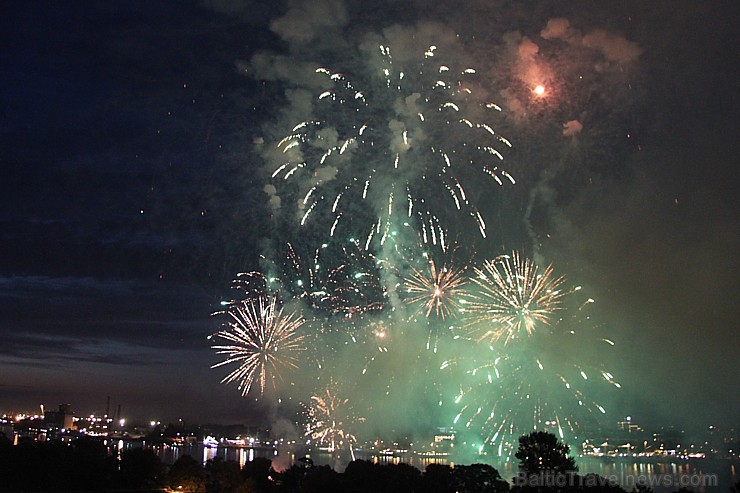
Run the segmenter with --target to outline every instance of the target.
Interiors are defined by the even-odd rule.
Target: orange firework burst
[[[349,450],[350,456],[354,461],[354,447],[357,442],[356,436],[344,427],[364,421],[364,418],[359,418],[354,415],[349,399],[341,397],[339,387],[332,379],[329,383],[319,394],[311,397],[308,412],[310,422],[307,426],[306,435],[317,441],[321,446],[326,446],[329,452],[333,453],[345,447]]]
[[[458,269],[444,265],[439,270],[434,261],[430,259],[425,269],[419,270],[412,266],[412,274],[404,279],[404,287],[409,296],[406,301],[408,304],[419,305],[419,312],[424,311],[427,318],[434,312],[437,317],[444,319],[450,316],[454,317],[460,308],[459,299],[467,282],[464,276],[465,268]]]
[[[541,271],[537,265],[529,259],[521,260],[519,254],[515,252],[510,256],[506,255],[484,262],[483,268],[474,268],[476,276],[472,280],[479,288],[464,301],[465,312],[471,317],[473,326],[478,327],[483,326],[486,330],[478,340],[488,339],[492,342],[503,340],[505,344],[520,334],[531,335],[539,324],[549,325],[554,314],[560,307],[565,292],[560,289],[565,277],[554,277],[551,264]]]
[[[260,393],[264,394],[268,380],[274,385],[275,379],[282,380],[281,370],[296,367],[296,353],[305,349],[302,345],[303,336],[296,333],[303,323],[302,317],[294,313],[283,314],[283,308],[276,308],[276,297],[269,300],[262,297],[243,300],[225,312],[231,319],[223,325],[227,328],[213,335],[232,343],[225,345],[216,345],[212,346],[218,353],[228,355],[225,360],[212,366],[214,368],[233,363],[240,365],[223,379],[222,384],[237,381],[243,396],[247,395],[256,381],[259,385]]]

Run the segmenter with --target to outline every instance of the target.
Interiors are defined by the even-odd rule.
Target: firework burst
[[[474,268],[475,274],[471,281],[478,287],[464,300],[464,310],[472,328],[478,335],[479,340],[485,340],[494,343],[502,340],[505,344],[515,338],[532,335],[538,326],[551,324],[557,310],[561,308],[563,298],[567,293],[561,289],[565,278],[554,276],[551,264],[542,270],[529,259],[521,260],[519,254],[515,252],[511,256],[505,255],[484,262],[483,268]]]
[[[428,318],[433,312],[435,316],[444,320],[449,317],[455,317],[460,308],[459,299],[467,282],[465,275],[466,268],[448,267],[445,263],[439,269],[434,261],[429,259],[425,269],[417,269],[411,266],[411,273],[403,281],[403,289],[409,296],[405,299],[408,304],[418,306],[418,313],[422,313]]]
[[[460,407],[454,422],[455,426],[462,427],[483,438],[483,447],[493,446],[502,457],[514,453],[518,436],[533,429],[550,431],[559,435],[561,439],[571,438],[586,424],[598,424],[598,416],[606,413],[605,407],[589,396],[601,391],[604,383],[620,389],[613,374],[604,368],[601,349],[607,349],[615,344],[607,338],[595,337],[599,329],[593,325],[587,311],[593,300],[589,299],[577,308],[566,310],[566,315],[554,321],[550,330],[536,332],[530,337],[508,344],[499,343],[492,345],[471,340],[474,345],[464,365],[468,365],[466,383],[454,400]]]
[[[259,387],[260,394],[264,394],[268,382],[274,385],[276,379],[283,381],[282,371],[297,367],[297,354],[303,350],[303,336],[297,332],[303,323],[302,317],[294,313],[283,314],[283,308],[277,308],[275,296],[268,300],[263,297],[256,297],[231,305],[227,311],[218,313],[227,315],[230,319],[224,323],[225,328],[212,336],[224,340],[227,344],[211,346],[218,354],[227,355],[225,360],[212,366],[214,368],[237,363],[237,368],[223,378],[222,383],[237,382],[243,396],[247,396],[255,382]]]
[[[354,451],[357,440],[354,434],[350,431],[349,427],[363,421],[365,419],[355,416],[349,399],[341,396],[341,390],[332,378],[328,385],[311,398],[308,408],[308,414],[309,422],[306,428],[306,436],[316,441],[319,445],[327,448],[331,454],[347,448],[351,456],[351,460],[355,460]]]
[[[380,283],[377,262],[372,254],[360,248],[357,242],[352,240],[343,246],[323,244],[317,249],[300,249],[290,242],[285,244],[285,248],[276,252],[277,261],[268,260],[265,256],[261,256],[266,268],[267,274],[257,271],[239,273],[231,286],[240,293],[240,299],[252,299],[261,297],[269,294],[281,300],[292,300],[299,301],[309,307],[315,315],[339,315],[350,317],[363,313],[382,310],[385,306],[386,296],[383,288]],[[224,304],[236,304],[235,300]]]
[[[291,243],[287,243],[287,252],[278,268],[283,293],[289,293],[293,298],[305,302],[318,313],[338,314],[349,317],[362,313],[381,310],[385,305],[385,295],[379,281],[375,258],[368,252],[360,248],[355,241],[340,246],[325,244],[309,253],[301,255]]]
[[[326,244],[304,255],[299,255],[292,243],[287,243],[287,252],[283,259],[281,270],[284,291],[290,292],[295,299],[301,299],[314,309],[332,312],[342,311],[343,302],[341,276],[341,271],[347,267],[344,263],[336,267],[329,267],[323,266],[322,252],[326,249]]]
[[[405,66],[394,58],[391,47],[380,43],[365,66],[351,75],[319,67],[316,72],[327,78],[330,88],[319,95],[315,107],[316,118],[299,123],[277,145],[283,156],[272,174],[273,179],[293,182],[299,194],[300,224],[305,225],[315,214],[331,226],[329,232],[332,237],[341,223],[346,222],[358,232],[357,223],[365,223],[365,249],[377,237],[382,244],[391,232],[394,218],[417,222],[425,242],[444,243],[443,217],[450,208],[471,217],[485,238],[487,226],[464,186],[464,182],[475,183],[486,177],[502,186],[505,180],[514,183],[514,178],[498,166],[503,158],[499,148],[511,144],[494,130],[488,115],[501,109],[480,97],[476,91],[476,70],[461,64],[459,57],[444,58],[437,46],[431,45]],[[367,204],[361,212],[356,208],[363,203]]]

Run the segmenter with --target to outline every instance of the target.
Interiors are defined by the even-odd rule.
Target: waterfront
[[[708,459],[667,460],[645,459],[627,459],[607,460],[600,458],[587,458],[579,457],[577,461],[581,474],[593,473],[605,477],[614,479],[618,484],[629,491],[633,489],[637,481],[646,481],[656,493],[675,491],[683,486],[695,491],[718,492],[726,493],[740,478],[740,461],[736,460]]]
[[[676,460],[649,458],[620,458],[576,457],[580,475],[595,474],[611,480],[630,492],[638,482],[647,483],[655,493],[667,493],[676,491],[682,487],[698,492],[713,493],[729,493],[731,487],[740,480],[740,459],[696,459]],[[216,458],[235,461],[242,466],[258,457],[270,458],[277,470],[289,467],[298,459],[305,456],[311,459],[315,465],[329,465],[341,472],[349,461],[349,457],[337,457],[327,452],[316,450],[296,454],[287,449],[236,447],[206,447],[200,444],[186,446],[157,446],[152,448],[166,464],[173,464],[180,456],[189,455],[203,463]],[[383,463],[406,463],[423,470],[431,463],[454,465],[447,457],[426,457],[410,453],[391,456],[379,455],[372,451],[357,450],[355,458]],[[513,484],[518,473],[516,460],[490,461],[491,465],[496,468],[504,479]]]

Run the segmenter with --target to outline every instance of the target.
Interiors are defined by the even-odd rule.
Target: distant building
[[[440,451],[449,452],[452,447],[454,447],[455,438],[455,434],[453,430],[446,428],[438,428],[436,433],[434,436],[433,449]]]
[[[644,431],[638,424],[633,421],[631,416],[627,416],[624,420],[617,422],[618,430],[632,434],[633,433],[640,433]]]
[[[14,427],[12,421],[0,419],[0,436],[4,435],[7,439],[12,440],[14,436]]]
[[[58,410],[59,411],[45,411],[44,416],[44,422],[47,432],[51,436],[56,436],[59,434],[76,429],[74,416],[73,415],[70,404],[60,404]]]
[[[653,440],[655,449],[661,453],[667,455],[676,455],[680,454],[686,443],[684,439],[685,435],[684,431],[672,426],[660,427],[659,432],[653,434]]]

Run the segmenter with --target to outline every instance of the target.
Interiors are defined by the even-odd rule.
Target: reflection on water
[[[740,480],[740,461],[701,459],[671,462],[645,459],[640,460],[622,459],[578,458],[579,473],[583,475],[591,473],[610,479],[629,491],[633,490],[637,481],[647,481],[655,493],[673,493],[681,487],[704,493],[725,493]],[[218,457],[225,461],[234,461],[242,466],[258,457],[272,459],[275,468],[281,470],[293,464],[296,458],[306,456],[316,465],[328,465],[341,472],[350,461],[349,454],[331,454],[325,451],[282,452],[269,448],[205,447],[198,445],[176,447],[164,445],[151,447],[164,463],[171,464],[184,455],[189,455],[203,463]],[[423,470],[431,463],[455,465],[448,457],[432,457],[413,454],[379,455],[373,451],[357,450],[355,458],[383,464],[393,464],[406,463]],[[511,482],[518,472],[516,461],[496,463],[495,461],[490,464],[497,469],[503,478]],[[122,448],[128,448],[130,444],[125,444]]]
[[[626,489],[633,490],[637,481],[646,481],[656,493],[673,492],[683,487],[697,492],[728,492],[732,486],[740,480],[737,473],[737,461],[728,460],[692,459],[673,462],[657,460],[641,460],[637,461],[629,459],[607,461],[602,459],[588,458],[580,458],[578,463],[581,474],[592,473],[612,479]]]
[[[696,492],[711,493],[727,493],[733,485],[740,481],[740,461],[701,459],[672,462],[653,460],[633,460],[629,459],[611,460],[596,458],[577,458],[580,475],[595,474],[604,477],[618,484],[628,491],[632,491],[638,481],[645,481],[650,485],[655,493],[670,493],[684,487]],[[356,451],[357,458],[379,463],[395,464],[407,463],[423,470],[431,463],[455,465],[448,457],[431,457],[408,454],[392,456],[374,455],[370,452]],[[309,455],[316,465],[327,464],[342,472],[349,460],[335,457],[328,453],[319,451]],[[502,477],[511,483],[518,473],[517,461],[492,461],[491,465],[497,469]]]
[[[447,456],[438,457],[423,456],[412,454],[381,455],[374,451],[356,450],[355,453],[356,459],[370,461],[374,463],[387,464],[396,464],[405,463],[413,466],[423,471],[428,465],[433,463],[440,464],[449,465],[450,462]],[[343,454],[333,454],[320,450],[314,450],[306,453],[306,457],[312,460],[315,465],[331,465],[335,470],[342,471],[346,467],[350,460],[348,453]]]
[[[270,449],[223,447],[213,448],[200,445],[182,446],[157,445],[151,448],[165,464],[172,464],[184,455],[188,455],[199,461],[203,464],[218,457],[225,461],[236,461],[242,468],[248,462],[252,461],[257,457],[262,457],[272,459],[277,455],[277,451]]]
[[[225,461],[235,461],[242,467],[244,467],[245,463],[253,461],[255,457],[254,449],[250,449],[240,448],[236,449],[230,448],[224,448],[220,449],[208,447],[202,447],[202,463],[205,464],[208,460],[212,460],[219,457]],[[189,449],[186,453],[192,452]]]

